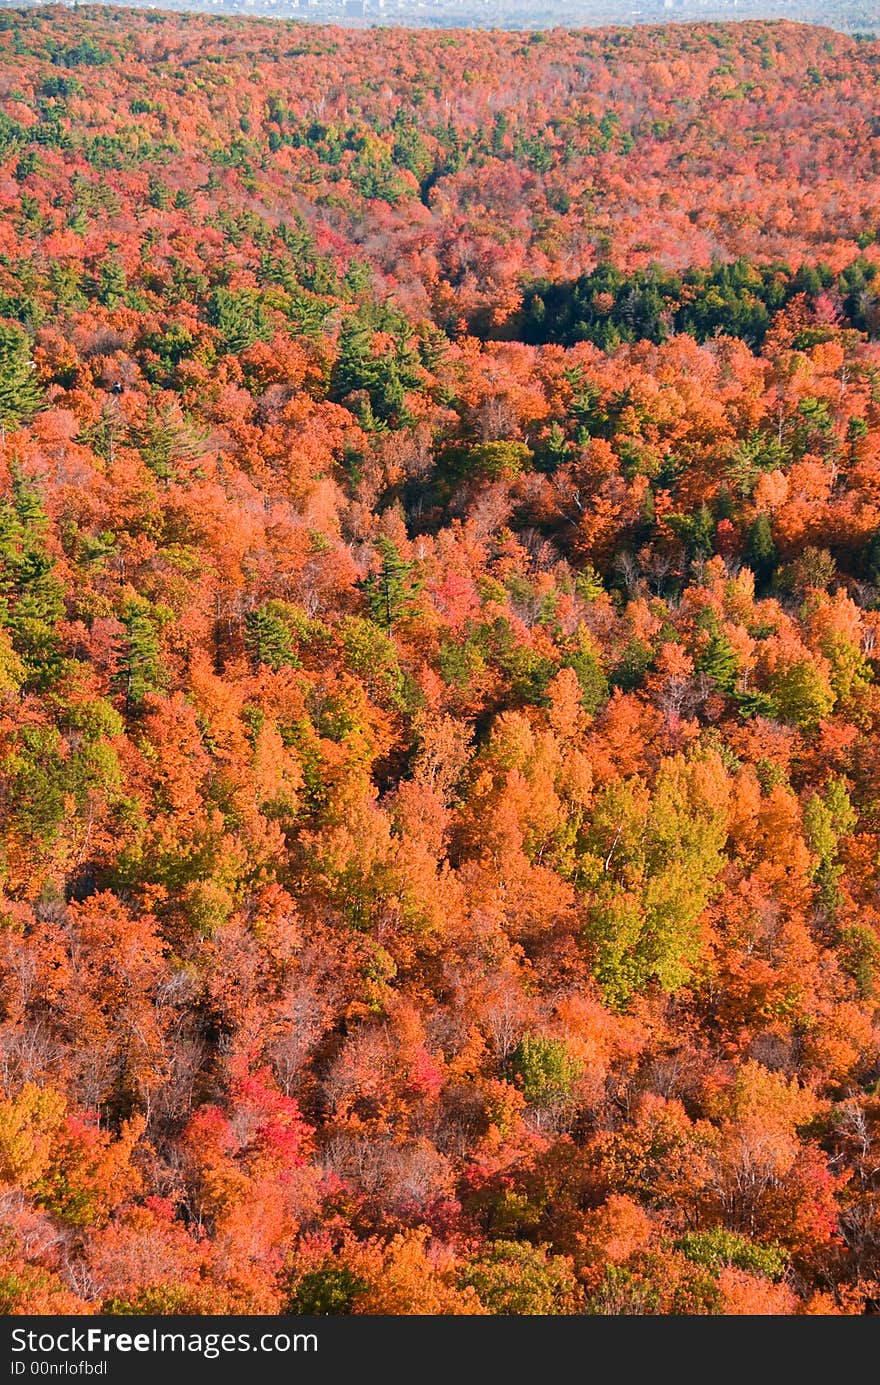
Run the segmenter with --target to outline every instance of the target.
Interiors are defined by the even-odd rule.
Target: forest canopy
[[[523,34],[340,29],[140,10],[41,8],[0,12],[0,1304],[2,1313],[495,1314],[856,1314],[876,1312],[880,1291],[880,339],[880,45],[817,28],[760,22]]]

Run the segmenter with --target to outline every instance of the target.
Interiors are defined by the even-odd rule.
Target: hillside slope
[[[822,1314],[875,1312],[879,1274],[880,694],[880,245],[880,46],[789,24],[539,34],[355,32],[116,9],[40,10],[0,13],[0,1307],[3,1312]]]

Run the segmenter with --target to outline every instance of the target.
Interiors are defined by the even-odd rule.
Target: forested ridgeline
[[[880,692],[880,45],[801,26],[756,23],[543,34],[366,32],[118,9],[0,12],[0,1309],[8,1313],[874,1313],[880,1283]]]

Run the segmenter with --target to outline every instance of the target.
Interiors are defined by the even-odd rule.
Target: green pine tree
[[[719,690],[729,694],[734,692],[739,674],[739,662],[733,649],[718,624],[717,620],[713,619],[709,627],[709,638],[705,647],[695,661],[695,669],[711,678]]]
[[[45,539],[47,520],[39,496],[23,478],[14,473],[11,500],[0,501],[0,621],[9,632],[13,648],[23,661],[27,684],[37,687],[45,686],[57,671],[60,649],[56,626],[64,613],[63,590],[54,573],[54,562],[46,550]]]
[[[247,349],[259,340],[269,340],[272,334],[272,328],[265,308],[257,291],[248,289],[233,290],[219,287],[211,296],[208,315],[211,323],[219,332],[224,349],[229,353],[237,354]]]
[[[367,578],[364,584],[371,618],[379,625],[386,629],[390,629],[413,610],[420,585],[413,577],[413,563],[404,562],[395,545],[388,539],[382,536],[377,542],[377,547],[382,556],[382,563],[378,571]]]
[[[36,378],[28,340],[21,328],[0,323],[0,430],[12,429],[28,419],[39,409],[42,401],[42,391]]]
[[[105,306],[111,309],[121,302],[128,286],[126,273],[120,262],[115,257],[111,256],[101,264],[97,279],[97,298]]]
[[[166,406],[158,409],[151,404],[148,408],[143,424],[133,430],[133,440],[138,447],[145,463],[160,480],[170,480],[174,474],[176,462],[193,462],[203,455],[208,435],[206,431],[198,427],[186,416],[178,417],[173,409]]]
[[[564,431],[558,422],[554,421],[551,426],[548,436],[543,446],[544,464],[550,472],[554,471],[569,459],[573,450],[571,445],[566,438]]]
[[[126,604],[121,617],[124,633],[117,648],[117,664],[114,682],[116,690],[124,696],[126,712],[131,713],[139,708],[148,694],[159,690],[163,680],[158,631],[148,603],[135,597]]]
[[[331,397],[337,402],[343,402],[352,394],[365,393],[369,415],[381,425],[405,423],[409,418],[405,405],[405,392],[419,383],[420,377],[407,323],[380,311],[373,314],[360,310],[345,322],[340,333],[338,358],[333,368],[331,380]],[[376,354],[372,348],[377,329],[396,337],[396,350]]]
[[[268,602],[245,616],[245,645],[255,668],[266,666],[275,671],[286,665],[294,665],[297,661],[293,646],[290,627],[277,608],[281,603]]]
[[[745,559],[755,576],[757,586],[766,587],[772,579],[777,565],[777,552],[769,516],[762,511],[755,519],[749,529],[745,553]]]

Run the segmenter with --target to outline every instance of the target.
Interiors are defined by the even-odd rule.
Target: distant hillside
[[[184,0],[156,5],[134,1],[126,8],[145,9],[157,8],[181,12],[285,18],[357,28],[380,25],[448,29],[452,27],[528,31],[560,27],[587,28],[637,25],[781,20],[826,26],[844,33],[870,35],[880,28],[880,8],[875,0],[543,0],[539,5],[532,0]],[[30,8],[34,6],[5,4],[0,7]]]

